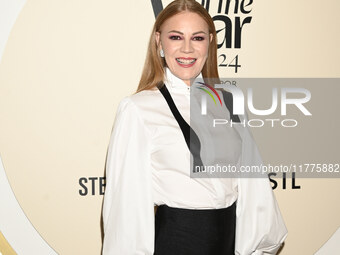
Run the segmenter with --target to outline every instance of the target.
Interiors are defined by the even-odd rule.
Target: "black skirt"
[[[232,205],[226,208],[218,209],[186,209],[170,207],[166,205],[159,205],[155,216],[155,250],[154,255],[234,255],[236,218],[236,200]]]

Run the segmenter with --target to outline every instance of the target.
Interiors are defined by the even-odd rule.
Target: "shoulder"
[[[159,90],[157,88],[153,90],[144,90],[134,94],[125,97],[121,100],[120,105],[130,108],[134,108],[142,113],[143,111],[147,111],[158,106],[162,99],[163,100],[164,100]]]
[[[149,123],[149,119],[152,114],[151,108],[152,102],[151,98],[155,98],[157,91],[141,91],[141,92],[123,97],[119,102],[117,107],[115,121],[115,126],[121,124],[125,126],[125,128],[127,124],[129,126],[128,130],[140,130],[138,131],[144,130],[145,134],[149,136],[152,133],[150,127]],[[156,107],[153,105],[154,109]]]
[[[148,99],[151,99],[155,97],[156,94],[157,96],[158,91],[154,90],[145,90],[134,94],[128,95],[122,98],[118,105],[118,109],[123,108],[131,108],[135,107],[144,102],[148,101]]]
[[[162,98],[162,95],[157,88],[154,90],[146,90],[130,95],[124,97],[119,103],[117,109],[117,116],[125,118],[132,118],[133,116],[146,126],[149,127],[155,117],[155,116],[160,108],[164,103],[164,98]]]
[[[128,96],[131,100],[131,101],[137,105],[145,103],[151,100],[151,101],[160,96],[161,95],[159,90],[156,87],[155,89],[149,90],[144,90],[137,93],[133,94],[129,96]]]

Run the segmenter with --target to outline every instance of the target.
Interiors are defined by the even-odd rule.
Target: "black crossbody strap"
[[[184,137],[189,149],[190,149],[190,127],[184,119],[178,110],[165,84],[160,88],[158,87],[160,91],[164,97],[172,113],[179,125],[182,131]]]
[[[223,99],[226,106],[230,114],[230,119],[234,122],[240,122],[240,119],[238,115],[234,115],[233,112],[233,97],[231,93],[222,89]]]
[[[193,156],[194,162],[194,173],[195,171],[195,166],[203,166],[203,164],[200,156],[200,152],[201,146],[200,141],[196,133],[184,119],[178,110],[165,84],[161,85],[163,86],[158,86],[158,88],[164,97],[172,113],[179,125],[185,139],[187,145],[190,151]]]
[[[203,164],[200,155],[201,144],[199,138],[195,132],[190,126],[184,119],[180,113],[173,100],[165,84],[160,85],[162,86],[157,86],[160,91],[164,97],[168,105],[180,128],[185,139],[187,145],[194,159],[194,173],[195,171],[195,166],[203,166]],[[230,119],[234,122],[240,122],[239,116],[233,114],[233,98],[231,93],[222,89],[223,99],[228,110],[230,114]]]

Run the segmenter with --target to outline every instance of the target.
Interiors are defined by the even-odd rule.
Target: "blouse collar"
[[[190,86],[189,86],[182,80],[173,74],[168,67],[165,67],[165,79],[164,81],[167,86],[171,90],[175,92],[185,93],[190,94]],[[201,73],[196,77],[198,78],[202,78],[202,74]]]

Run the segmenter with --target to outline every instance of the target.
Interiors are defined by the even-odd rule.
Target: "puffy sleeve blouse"
[[[236,227],[235,254],[242,255],[276,254],[287,234],[287,230],[282,217],[268,178],[191,178],[189,173],[190,165],[190,152],[181,131],[159,89],[142,91],[133,95],[126,97],[119,103],[110,140],[106,163],[106,187],[102,212],[104,229],[103,255],[152,255],[154,251],[154,205],[166,204],[173,207],[196,209],[224,208],[230,206],[236,201]],[[190,87],[166,69],[165,83],[175,103],[183,118],[190,123]],[[239,149],[239,156],[233,160],[249,165],[262,163],[256,144],[248,142],[253,139],[248,130],[244,129],[239,134],[235,133],[232,145]]]

